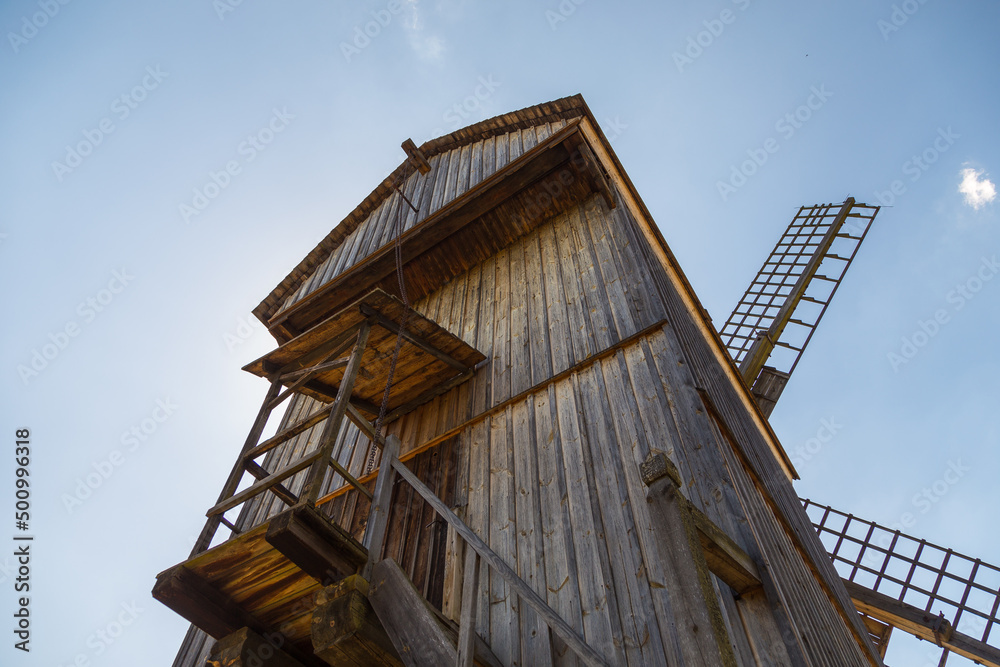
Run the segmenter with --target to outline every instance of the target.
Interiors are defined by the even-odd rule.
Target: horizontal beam
[[[295,505],[299,498],[282,484],[276,484],[270,488],[271,492],[278,496],[284,502],[289,505]],[[247,471],[258,480],[266,479],[269,475],[268,471],[260,465],[253,461],[248,461],[245,465]]]
[[[258,457],[282,443],[298,435],[326,419],[329,415],[329,407],[325,406],[314,412],[304,419],[283,430],[261,443],[247,451],[244,455],[244,460],[249,461]]]
[[[316,365],[311,367],[293,371],[284,374],[279,378],[283,382],[303,375],[308,374],[345,367],[349,361],[349,357],[341,357],[341,358]]]
[[[266,478],[255,483],[249,487],[212,507],[205,515],[210,517],[224,512],[243,503],[249,499],[314,463],[322,452],[316,451],[311,454],[290,464]]]
[[[342,528],[333,523],[317,509],[307,505],[299,505],[277,515],[268,523],[265,540],[303,571],[324,585],[328,585],[356,572],[367,560],[367,550]]]
[[[858,610],[863,613],[924,640],[931,642],[969,659],[991,667],[1000,667],[1000,650],[955,630],[948,621],[923,610],[845,579],[844,584]]]
[[[264,629],[260,622],[242,609],[231,599],[216,589],[198,575],[181,564],[159,574],[152,590],[152,597],[159,601],[214,638],[219,639],[243,627],[248,627],[262,633]]]
[[[433,346],[421,337],[400,327],[397,323],[387,318],[367,305],[362,304],[361,309],[364,314],[375,319],[379,325],[393,333],[400,335],[406,340],[415,346],[450,366],[464,372],[470,371],[469,367]]]
[[[690,506],[706,562],[710,571],[717,576],[739,595],[762,585],[756,565],[748,554],[733,540],[703,513],[695,507]]]
[[[370,491],[357,480],[344,466],[334,459],[330,458],[328,464],[350,484],[369,499],[373,498],[372,492]]]

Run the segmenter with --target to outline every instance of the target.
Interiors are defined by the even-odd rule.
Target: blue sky
[[[605,0],[478,3],[455,0],[351,3],[212,0],[148,3],[17,0],[0,5],[1,146],[0,270],[5,324],[0,330],[2,430],[11,448],[16,428],[32,429],[33,651],[27,658],[3,643],[3,664],[68,665],[81,656],[92,665],[169,664],[187,623],[148,597],[156,573],[185,557],[248,429],[267,386],[239,368],[274,345],[248,313],[298,261],[402,159],[401,140],[421,142],[470,122],[578,92],[584,95],[704,304],[720,326],[799,205],[855,198],[884,208],[771,420],[799,469],[799,494],[889,525],[912,513],[912,534],[1000,564],[995,481],[1000,465],[998,313],[1000,234],[990,188],[1000,170],[997,124],[1000,4],[970,1],[614,3]],[[897,634],[888,659],[894,665],[937,664],[929,648]],[[968,469],[927,507],[914,499],[955,465]],[[766,145],[768,159],[743,180],[732,174]],[[4,503],[13,503],[13,456],[2,459]],[[11,576],[4,570],[0,608],[14,610]],[[112,644],[100,638],[117,619],[130,621]],[[824,419],[839,425],[833,438],[815,446]],[[97,488],[78,488],[88,475],[103,472]],[[915,346],[905,363],[892,363],[908,341]]]

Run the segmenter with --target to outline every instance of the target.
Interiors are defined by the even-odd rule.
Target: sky
[[[31,653],[13,648],[14,556],[1,557],[2,665],[169,665],[188,624],[148,595],[157,573],[186,558],[264,396],[267,382],[239,370],[276,344],[249,313],[290,270],[404,158],[399,143],[411,137],[417,144],[484,118],[582,92],[705,307],[720,327],[799,206],[855,199],[884,206],[770,420],[801,475],[798,495],[892,526],[908,518],[908,533],[1000,565],[996,480],[1000,471],[999,282],[996,182],[1000,173],[998,3],[967,0],[612,2],[607,0],[294,2],[187,0],[169,2],[9,0],[0,4],[0,200],[0,280],[4,318],[0,333],[0,435],[8,443],[0,460],[0,496],[6,517],[15,512],[16,432],[29,429],[30,524],[0,531],[12,554],[15,535],[31,535]],[[886,660],[891,665],[937,665],[938,651],[897,632]]]

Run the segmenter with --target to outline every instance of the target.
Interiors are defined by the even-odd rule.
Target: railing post
[[[471,545],[465,544],[464,581],[462,591],[462,604],[459,628],[457,667],[472,667],[474,659],[474,652],[476,632],[475,628],[480,562],[480,558]]]
[[[385,439],[371,507],[366,530],[363,540],[363,545],[368,551],[368,561],[363,571],[362,575],[366,580],[370,578],[372,569],[380,556],[387,527],[389,511],[391,502],[394,474],[393,463],[398,455],[400,447],[400,442],[397,436],[390,434]]]
[[[336,439],[353,390],[354,384],[371,329],[372,324],[369,320],[359,330],[355,344],[344,372],[342,380],[321,437],[318,450],[320,455],[311,466],[300,496],[300,503],[313,506],[318,498]]]
[[[220,494],[217,503],[221,502],[233,495],[238,487],[245,471],[244,460],[244,455],[258,443],[273,409],[271,404],[280,391],[282,386],[279,378],[275,378],[272,382],[242,449]],[[195,543],[189,558],[194,556],[206,550],[214,537],[222,518],[222,514],[209,517],[199,537]]]

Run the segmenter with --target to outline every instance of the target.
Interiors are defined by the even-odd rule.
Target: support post
[[[273,409],[272,402],[280,392],[282,384],[276,377],[272,382],[242,449],[220,494],[217,503],[222,502],[234,494],[245,472],[244,457],[247,452],[257,445]],[[195,543],[189,557],[190,558],[206,550],[210,545],[222,518],[221,514],[209,517],[199,537]]]
[[[737,664],[722,617],[695,523],[687,500],[680,491],[681,478],[675,465],[663,453],[652,453],[640,467],[641,477],[647,487],[646,500],[649,515],[661,549],[659,555],[669,579],[661,583],[670,591],[670,599],[677,618],[683,620],[687,626],[680,634],[680,648],[686,663],[733,666]]]
[[[372,570],[375,564],[381,558],[382,547],[387,527],[392,494],[394,471],[392,463],[398,455],[400,447],[400,442],[397,436],[391,434],[386,437],[384,445],[374,492],[374,496],[362,545],[368,550],[368,560],[362,575],[366,580],[370,580]]]
[[[466,545],[464,581],[462,593],[462,605],[459,629],[458,652],[457,667],[472,667],[474,659],[476,614],[480,560],[479,556],[471,546]]]

